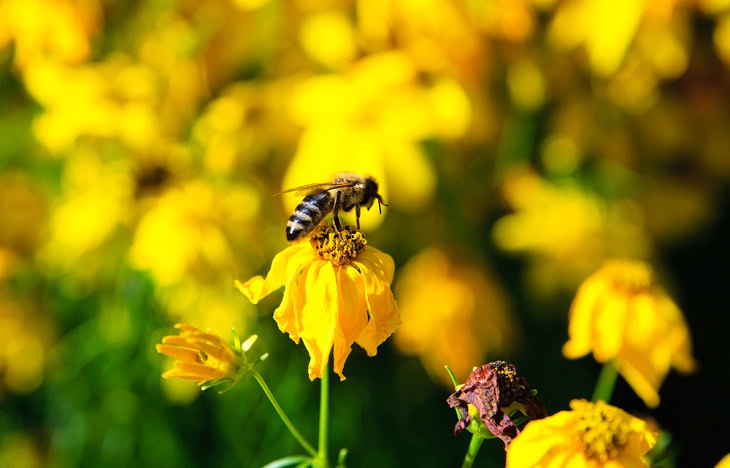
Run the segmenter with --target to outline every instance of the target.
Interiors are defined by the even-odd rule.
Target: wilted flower
[[[275,256],[270,270],[266,277],[257,276],[244,283],[236,282],[236,287],[254,304],[284,285],[285,289],[281,305],[274,311],[274,318],[282,331],[288,333],[297,344],[301,338],[310,355],[308,371],[310,379],[321,377],[325,371],[330,354],[334,349],[334,371],[344,380],[343,368],[353,342],[357,342],[371,356],[376,354],[378,345],[387,339],[402,322],[390,286],[394,271],[394,263],[390,256],[366,244],[363,234],[349,226],[338,233],[333,226],[323,226],[316,229],[309,241],[290,246]]]
[[[247,360],[245,354],[257,339],[255,334],[241,344],[234,332],[235,344],[233,348],[219,336],[211,332],[204,332],[187,324],[176,324],[175,328],[181,329],[180,336],[165,336],[160,344],[156,344],[157,351],[176,359],[171,369],[162,374],[163,378],[175,378],[194,381],[204,389],[221,385],[224,390],[230,388],[245,372],[250,365]]]
[[[656,427],[648,422],[630,415],[618,408],[600,401],[595,404],[584,400],[574,400],[570,402],[571,411],[563,411],[540,420],[528,423],[520,434],[512,443],[507,452],[507,468],[537,467],[552,468],[569,466],[579,468],[610,467],[614,468],[648,466],[647,462],[642,458],[656,443],[658,434]]]
[[[600,270],[586,279],[579,289],[570,311],[569,340],[563,347],[563,352],[566,357],[574,359],[592,352],[598,362],[614,361],[619,372],[649,407],[656,407],[659,403],[658,391],[671,366],[682,372],[692,372],[696,365],[691,353],[691,342],[689,332],[681,312],[674,302],[660,286],[656,284],[651,267],[642,261],[616,260],[606,263]]]
[[[454,433],[458,434],[468,427],[471,421],[471,416],[469,412],[469,405],[473,405],[478,410],[480,419],[493,435],[501,439],[505,443],[505,450],[514,438],[520,433],[519,429],[508,414],[518,409],[530,419],[538,419],[546,416],[546,410],[543,404],[531,393],[531,389],[526,379],[517,374],[515,366],[504,361],[495,361],[475,369],[461,388],[448,397],[447,401],[450,407],[458,409],[461,414],[460,418],[455,427]]]

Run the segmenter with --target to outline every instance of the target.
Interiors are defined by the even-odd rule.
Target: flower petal
[[[156,344],[156,348],[159,353],[164,354],[168,356],[178,360],[185,361],[196,362],[198,358],[198,351],[190,348],[186,348],[164,344]]]
[[[508,449],[506,464],[506,468],[516,468],[540,466],[574,466],[556,463],[556,458],[568,456],[577,452],[577,448],[572,447],[575,443],[570,432],[566,429],[570,428],[574,422],[572,414],[567,411],[562,411],[548,418],[531,421],[527,424],[519,435],[513,440]]]
[[[342,266],[336,270],[336,278],[338,285],[338,324],[334,338],[334,351],[333,355],[334,371],[344,380],[343,370],[344,364],[351,351],[351,347],[368,322],[367,303],[365,297],[365,286],[361,275],[356,268],[349,266]]]
[[[377,346],[387,339],[401,324],[401,320],[393,294],[388,283],[369,269],[371,262],[361,262],[359,266],[365,283],[366,297],[370,319],[368,323],[356,340],[359,345],[364,348],[369,356],[374,356],[377,351]]]
[[[351,262],[363,272],[363,267],[382,282],[388,285],[392,282],[394,273],[394,262],[391,256],[371,246],[367,246],[364,250],[357,255],[356,259]]]
[[[301,337],[310,355],[310,361],[308,369],[310,379],[320,378],[325,371],[327,363],[333,344],[337,317],[338,295],[334,269],[331,263],[326,261],[317,261],[312,263],[306,274],[304,289],[306,293],[301,310]]]
[[[298,244],[287,248],[276,255],[273,260],[271,267],[265,279],[261,276],[256,276],[243,283],[237,280],[234,282],[234,286],[246,296],[252,303],[256,304],[264,297],[275,291],[283,286],[293,267],[301,265],[300,257],[309,253],[304,248],[311,250],[307,245]]]

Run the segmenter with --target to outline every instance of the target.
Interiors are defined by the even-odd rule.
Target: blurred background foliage
[[[590,358],[569,362],[561,356],[570,301],[581,281],[609,258],[624,256],[652,262],[686,314],[701,370],[688,378],[672,374],[663,387],[661,407],[650,412],[621,380],[614,404],[653,417],[671,433],[679,466],[710,466],[729,450],[725,392],[730,268],[728,198],[730,167],[730,0],[422,0],[0,0],[0,466],[257,466],[299,450],[250,378],[221,396],[184,382],[163,381],[159,375],[169,364],[153,347],[180,320],[228,336],[231,326],[242,336],[259,333],[258,349],[272,354],[260,369],[292,418],[312,440],[316,435],[318,385],[306,379],[306,352],[279,332],[271,318],[278,296],[253,306],[232,288],[233,281],[265,272],[275,253],[285,248],[284,225],[297,198],[272,195],[292,186],[326,180],[343,169],[375,175],[390,208],[362,215],[369,242],[395,257],[394,289],[405,323],[372,360],[356,349],[345,368],[349,380],[332,385],[332,450],[349,447],[349,466],[458,466],[469,440],[451,435],[456,416],[444,402],[451,390],[442,365],[448,364],[462,381],[474,365],[502,358],[513,361],[553,412],[565,409],[570,398],[589,397],[599,368]],[[479,463],[501,465],[504,455],[499,444],[485,444]]]

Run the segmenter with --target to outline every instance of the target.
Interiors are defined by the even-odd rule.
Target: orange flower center
[[[631,294],[638,294],[650,291],[653,285],[653,277],[651,269],[647,265],[642,262],[634,261],[616,261],[612,268],[613,282],[616,289]]]
[[[594,405],[586,404],[576,404],[570,404],[577,413],[576,429],[581,436],[585,454],[589,458],[604,462],[617,457],[620,449],[627,443],[631,429],[618,409],[607,405],[602,402],[598,402]]]
[[[310,242],[319,257],[323,259],[331,262],[336,266],[347,264],[356,257],[365,246],[367,242],[363,234],[352,226],[347,226],[339,232],[332,226],[327,225],[325,226],[319,226],[310,237]]]

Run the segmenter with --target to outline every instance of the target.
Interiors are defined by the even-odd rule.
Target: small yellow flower
[[[574,359],[592,352],[598,362],[614,361],[619,372],[649,407],[656,407],[659,403],[658,391],[671,366],[684,373],[694,371],[696,364],[691,353],[691,339],[681,311],[664,290],[655,282],[651,267],[643,262],[624,260],[615,260],[606,263],[601,269],[586,279],[579,289],[570,310],[569,340],[563,347],[564,356]]]
[[[376,354],[378,345],[387,339],[402,322],[390,286],[394,271],[394,263],[390,256],[366,244],[362,233],[349,226],[338,233],[331,225],[317,228],[309,241],[288,247],[274,257],[271,268],[265,279],[259,275],[244,283],[236,281],[235,286],[254,303],[285,285],[282,302],[273,315],[281,331],[287,333],[297,344],[301,338],[310,355],[308,371],[310,379],[321,377],[325,371],[330,353],[334,350],[334,369],[341,379],[345,378],[342,372],[353,342],[357,342],[371,357]]]
[[[522,431],[512,442],[507,452],[506,468],[537,467],[548,468],[570,466],[576,468],[587,468],[608,467],[615,468],[648,466],[647,461],[642,458],[656,443],[658,434],[657,428],[653,424],[632,416],[620,409],[600,401],[594,404],[584,400],[574,400],[570,402],[571,411],[562,411],[550,417],[529,422]]]
[[[204,332],[187,324],[176,324],[175,328],[181,329],[180,336],[165,336],[161,344],[157,344],[156,348],[158,352],[176,359],[171,369],[163,373],[162,377],[167,379],[172,378],[195,381],[198,385],[208,388],[218,383],[235,383],[245,372],[247,363],[241,352],[247,350],[253,343],[255,336],[250,338],[243,346],[232,347],[219,336],[210,332]]]

